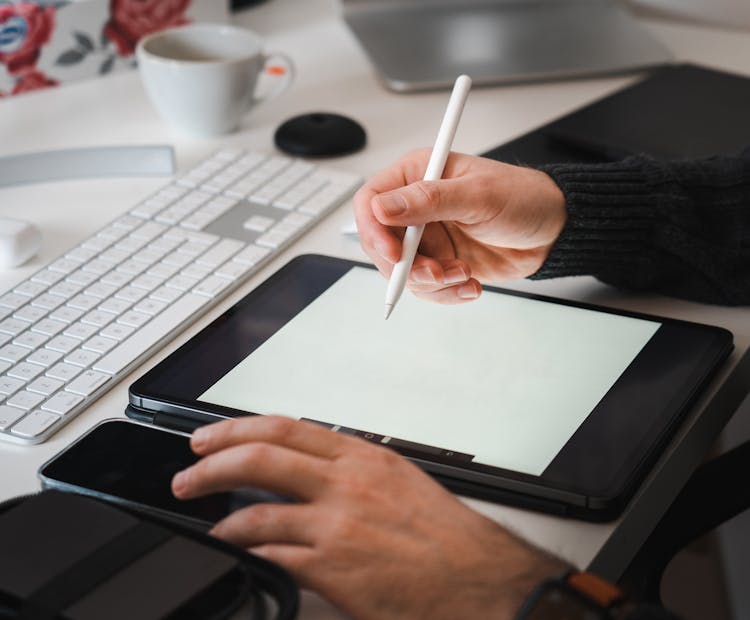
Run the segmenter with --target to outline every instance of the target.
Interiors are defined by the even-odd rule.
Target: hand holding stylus
[[[424,232],[408,278],[408,288],[419,297],[440,303],[463,303],[477,298],[481,292],[480,284],[522,278],[535,273],[542,265],[567,220],[563,193],[548,175],[537,170],[509,165],[483,158],[454,152],[448,156],[441,180],[423,181],[424,171],[431,154],[431,149],[421,149],[407,155],[369,180],[355,196],[354,205],[358,231],[363,249],[387,279],[402,256],[402,233],[405,227],[424,225]]]
[[[471,85],[471,80],[467,75],[462,75],[457,78],[426,169],[423,180],[428,181],[437,180],[441,178]],[[385,301],[385,319],[388,319],[403,291],[423,234],[424,224],[408,226],[404,236],[401,257],[391,274],[387,289]]]

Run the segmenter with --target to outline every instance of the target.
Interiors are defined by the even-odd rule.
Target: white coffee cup
[[[223,24],[194,24],[160,31],[145,37],[139,42],[136,51],[139,68],[146,91],[154,106],[163,118],[184,133],[199,136],[208,136],[227,133],[237,129],[246,113],[257,104],[276,97],[289,87],[294,78],[294,65],[286,55],[279,53],[267,54],[263,52],[263,42],[260,36],[249,30]],[[278,85],[260,96],[255,93],[259,75],[264,69],[274,65],[281,67]]]

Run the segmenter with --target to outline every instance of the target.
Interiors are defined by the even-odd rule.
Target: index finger
[[[354,197],[354,213],[361,244],[363,249],[383,274],[388,278],[394,263],[398,261],[401,255],[401,241],[391,228],[378,221],[373,212],[372,201],[376,195],[405,186],[421,178],[430,153],[429,149],[421,149],[404,156],[396,163],[377,173],[361,187]]]
[[[426,148],[413,151],[399,159],[393,164],[375,174],[363,185],[363,189],[370,191],[374,195],[399,188],[417,181],[423,178],[431,150]]]
[[[206,455],[230,447],[251,442],[267,443],[295,450],[309,455],[332,459],[341,454],[351,442],[352,438],[340,435],[317,424],[280,416],[253,415],[224,421],[198,428],[192,433],[191,446],[197,454]]]

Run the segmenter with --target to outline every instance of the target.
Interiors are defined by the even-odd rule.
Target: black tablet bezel
[[[732,349],[732,334],[722,328],[607,308],[584,303],[486,286],[488,291],[596,311],[656,321],[662,326],[539,477],[471,462],[470,457],[439,448],[395,440],[388,445],[410,458],[453,489],[470,495],[529,505],[533,500],[541,510],[595,520],[610,519],[617,515],[647,472],[699,392]],[[209,387],[354,266],[373,268],[370,264],[317,255],[297,257],[137,381],[129,389],[131,415],[144,419],[160,414],[201,423],[251,413],[195,400]],[[377,442],[383,438],[364,429],[342,429]],[[632,409],[637,409],[642,419],[632,419]],[[221,332],[235,330],[230,340]],[[237,318],[247,316],[252,320],[237,323]],[[667,373],[663,360],[670,359]],[[223,362],[216,363],[217,354]]]

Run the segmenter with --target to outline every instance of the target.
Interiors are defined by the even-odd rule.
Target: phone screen
[[[102,423],[43,467],[39,473],[45,486],[85,493],[155,511],[166,516],[175,516],[208,526],[217,522],[233,511],[254,503],[266,501],[290,501],[285,498],[257,489],[243,489],[235,492],[215,494],[191,500],[179,500],[173,496],[170,485],[173,475],[199,460],[189,447],[189,438],[184,435],[124,420],[114,420]]]

